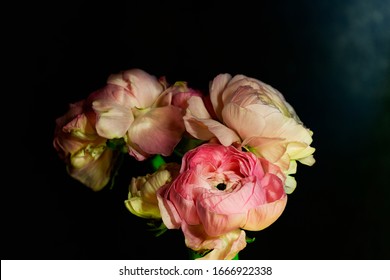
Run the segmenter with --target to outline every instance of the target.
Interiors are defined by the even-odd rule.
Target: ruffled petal
[[[162,92],[164,90],[163,86],[155,76],[151,75],[144,71],[140,69],[131,69],[117,74],[110,75],[107,81],[108,84],[115,84],[125,88],[134,95],[138,102],[137,107],[140,108],[147,108],[151,106]]]

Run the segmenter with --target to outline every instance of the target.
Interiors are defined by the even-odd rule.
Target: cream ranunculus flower
[[[189,105],[187,112],[184,118],[187,131],[195,137],[204,140],[216,138],[225,146],[236,144],[242,147],[280,167],[287,176],[285,187],[286,193],[292,193],[296,186],[296,180],[290,175],[296,173],[297,161],[310,166],[315,163],[313,155],[315,149],[311,145],[313,132],[304,126],[292,107],[285,99],[281,93],[272,87],[256,79],[241,75],[237,75],[233,77],[229,74],[220,74],[213,79],[210,88],[210,99],[212,106],[212,111],[207,109],[203,100],[198,97],[193,97],[188,101]]]
[[[161,217],[157,199],[156,192],[159,188],[170,182],[178,175],[180,167],[177,163],[169,163],[161,166],[157,171],[152,174],[148,174],[145,176],[133,177],[131,181],[129,189],[128,198],[125,202],[126,207],[131,213],[142,218],[160,219]]]

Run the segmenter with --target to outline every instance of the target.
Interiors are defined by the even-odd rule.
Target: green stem
[[[120,167],[122,166],[124,159],[124,154],[119,152],[116,164],[114,168],[114,172],[111,178],[111,181],[109,189],[112,190],[114,186],[116,177],[118,176]]]

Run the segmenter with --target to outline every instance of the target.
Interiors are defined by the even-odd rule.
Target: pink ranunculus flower
[[[142,218],[161,219],[161,215],[159,210],[156,192],[159,188],[172,181],[178,174],[180,169],[180,165],[176,163],[169,163],[161,166],[158,170],[151,174],[147,174],[146,176],[133,177],[131,181],[129,189],[128,198],[125,202],[127,209],[133,214]]]
[[[285,187],[286,193],[290,193],[296,188],[296,180],[290,175],[296,173],[297,161],[310,166],[315,163],[313,155],[315,149],[311,145],[313,132],[304,126],[291,105],[286,101],[281,93],[272,87],[258,80],[242,75],[237,75],[233,77],[229,74],[221,74],[215,77],[210,87],[210,99],[213,110],[208,110],[200,98],[194,97],[189,100],[189,105],[185,119],[186,130],[196,138],[206,140],[217,138],[219,142],[226,146],[234,144],[238,144],[260,157],[264,158],[280,167],[287,176]]]
[[[100,190],[110,181],[111,172],[118,154],[106,146],[106,139],[98,135],[93,125],[93,122],[86,116],[94,114],[84,110],[85,101],[83,100],[70,105],[68,112],[61,117],[57,118],[53,144],[59,155],[66,163],[68,172],[70,176],[79,181],[96,192]]]
[[[232,146],[224,146],[220,144],[205,143],[186,153],[183,158],[180,173],[172,183],[161,188],[157,192],[160,211],[164,223],[169,229],[182,228],[187,244],[200,244],[193,238],[200,238],[194,235],[194,231],[187,231],[188,227],[200,225],[208,239],[218,238],[238,229],[257,231],[264,229],[276,221],[284,210],[287,202],[287,196],[283,187],[283,180],[284,176],[277,166],[273,166],[266,160],[257,158],[254,154],[242,151]]]
[[[203,97],[203,94],[198,90],[193,89],[188,87],[187,82],[183,81],[178,81],[173,85],[166,90],[172,92],[172,104],[177,107],[181,108],[183,111],[183,115],[184,115],[189,104],[188,105],[188,100],[193,96]]]
[[[99,135],[109,139],[124,138],[128,148],[129,154],[133,156],[138,160],[144,160],[150,156],[156,154],[167,156],[171,155],[173,150],[180,140],[185,130],[182,109],[172,104],[172,100],[174,93],[167,85],[165,81],[160,80],[140,69],[131,69],[120,73],[110,75],[107,81],[107,85],[103,88],[91,94],[88,99],[97,115],[96,122],[96,128]]]

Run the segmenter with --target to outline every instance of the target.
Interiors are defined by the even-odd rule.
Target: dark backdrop
[[[286,210],[278,220],[267,229],[253,234],[257,239],[240,253],[241,259],[390,259],[389,223],[390,186],[389,182],[390,72],[390,1],[379,0],[299,1],[208,1],[201,5],[196,1],[183,1],[179,3],[157,3],[146,1],[108,1],[89,3],[79,0],[77,4],[35,4],[23,9],[28,16],[21,18],[23,33],[19,34],[21,54],[28,54],[14,75],[24,75],[29,90],[22,89],[28,103],[24,123],[29,124],[18,139],[23,141],[13,156],[19,163],[12,168],[15,172],[3,198],[3,232],[2,259],[187,259],[187,254],[181,232],[173,230],[156,239],[142,220],[130,214],[124,205],[129,177],[141,170],[143,163],[127,162],[131,173],[118,175],[122,184],[111,190],[94,193],[69,177],[52,146],[55,119],[65,113],[69,103],[85,98],[88,94],[104,85],[109,74],[136,67],[158,76],[165,75],[169,81],[187,80],[190,87],[206,90],[209,82],[219,73],[242,74],[260,79],[281,91],[306,125],[313,130],[316,163],[313,167],[298,166],[296,191],[290,195]]]

